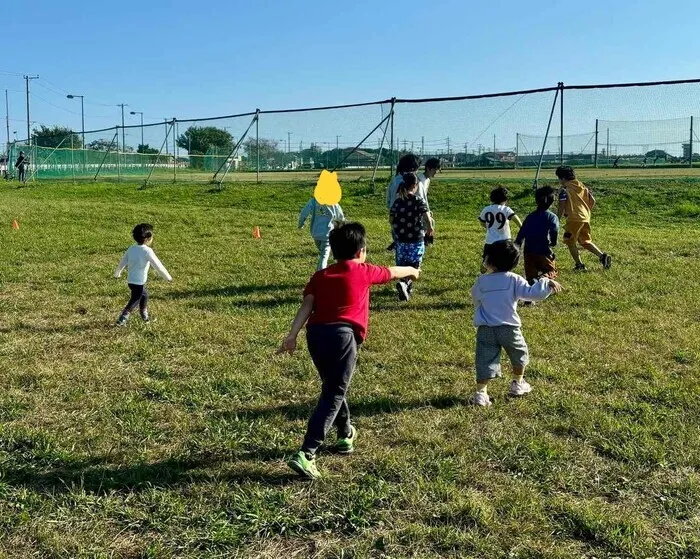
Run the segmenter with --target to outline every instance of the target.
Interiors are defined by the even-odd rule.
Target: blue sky
[[[0,43],[6,56],[0,66],[0,87],[9,89],[11,128],[26,136],[23,73],[40,75],[32,84],[32,121],[80,128],[80,103],[65,99],[66,92],[85,95],[86,129],[114,126],[121,120],[116,103],[129,103],[127,110],[144,111],[146,123],[174,116],[180,119],[271,109],[358,102],[388,98],[448,96],[548,86],[560,81],[571,84],[700,78],[699,40],[695,1],[660,2],[651,0],[579,3],[549,0],[530,2],[400,1],[334,3],[319,1],[281,2],[230,2],[211,0],[196,5],[182,0],[123,1],[119,3],[35,1],[21,9],[25,16],[7,18]],[[455,143],[490,142],[491,131],[503,137],[503,148],[514,143],[515,132],[543,134],[551,95],[537,100],[523,99],[495,127],[491,122],[514,101],[485,103],[468,108],[416,112],[413,119],[407,107],[400,135],[415,141],[427,136],[433,142],[453,134]],[[700,100],[674,91],[660,94],[618,92],[603,98],[580,96],[581,105],[602,103],[609,109],[600,119],[675,118],[691,114]],[[358,111],[357,115],[299,119],[268,126],[269,134],[281,140],[291,131],[292,143],[312,140],[315,132],[327,142],[351,143],[370,130],[382,111]],[[573,113],[570,132],[588,132],[597,114],[595,109],[579,123]],[[234,136],[248,123],[232,124]],[[411,120],[430,121],[430,125],[411,125]],[[137,124],[136,117],[127,115],[127,123]],[[473,122],[477,113],[483,122]]]

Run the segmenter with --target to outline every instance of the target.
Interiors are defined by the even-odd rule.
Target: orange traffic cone
[[[253,238],[258,239],[262,238],[261,237],[259,226],[255,226],[253,230]]]
[[[15,218],[12,222],[12,228],[16,230],[19,230],[19,224],[17,220]]]

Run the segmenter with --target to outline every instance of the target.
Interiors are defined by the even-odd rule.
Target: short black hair
[[[490,193],[490,199],[492,203],[497,204],[501,204],[507,201],[509,196],[509,191],[503,187],[499,187],[495,189]]]
[[[503,240],[487,245],[486,258],[487,263],[494,267],[499,272],[507,272],[513,270],[518,264],[520,256],[520,252],[518,248],[512,240]]]
[[[419,169],[420,165],[420,160],[414,153],[409,153],[402,156],[398,162],[396,175],[401,175],[410,172],[415,172]]]
[[[576,176],[573,168],[569,166],[560,166],[554,171],[558,179],[565,180],[575,180]]]
[[[554,189],[550,186],[544,186],[537,189],[535,193],[535,199],[538,209],[547,210],[553,203],[555,198],[554,193]]]
[[[133,228],[132,235],[135,241],[139,244],[143,244],[145,241],[153,236],[153,225],[146,223],[140,223]]]
[[[438,158],[429,158],[425,163],[425,169],[438,169],[438,171],[441,167],[441,160]]]
[[[359,251],[366,247],[366,230],[362,224],[355,222],[347,222],[334,229],[330,232],[329,239],[330,246],[334,257],[336,261],[354,259]]]

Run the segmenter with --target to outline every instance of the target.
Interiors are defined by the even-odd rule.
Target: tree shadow
[[[108,328],[112,325],[101,322],[94,323],[67,325],[68,326],[50,325],[45,326],[22,323],[10,326],[0,326],[0,333],[7,334],[22,331],[39,334],[66,333],[86,332],[92,330],[96,330]]]

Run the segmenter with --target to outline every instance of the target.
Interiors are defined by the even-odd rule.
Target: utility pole
[[[336,135],[336,167],[338,166],[339,158],[339,135]]]
[[[446,142],[447,140],[447,152],[448,158],[450,155],[450,137],[447,137]]]
[[[29,146],[31,146],[30,119],[30,89],[29,84],[30,80],[39,78],[38,74],[35,76],[23,75],[26,83],[26,102],[27,124],[27,141]]]
[[[85,135],[84,112],[84,95],[74,95],[70,94],[66,96],[69,99],[74,99],[78,97],[81,99],[81,130],[82,144],[84,149],[85,143]]]
[[[425,143],[424,136],[421,136],[421,156],[425,155],[424,154],[424,145]]]
[[[292,132],[287,132],[287,137],[288,135],[287,142],[287,150],[288,156],[290,153],[290,148],[291,136]]]

